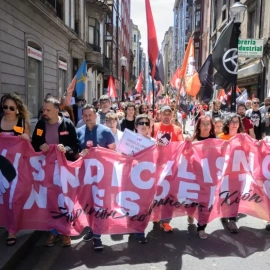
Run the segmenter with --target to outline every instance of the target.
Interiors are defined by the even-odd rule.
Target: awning
[[[238,79],[241,79],[258,75],[262,72],[262,67],[261,60],[256,60],[255,62],[249,63],[251,64],[243,68],[238,71]]]

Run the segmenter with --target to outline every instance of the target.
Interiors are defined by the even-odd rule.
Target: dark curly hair
[[[202,120],[206,120],[206,119],[210,121],[211,127],[209,135],[214,137],[216,136],[215,133],[215,127],[211,118],[209,115],[204,115],[200,116],[196,124],[193,137],[192,136],[192,141],[194,140],[198,140],[200,136],[200,127]]]
[[[12,100],[15,103],[18,110],[18,116],[22,118],[26,121],[26,123],[30,125],[30,113],[27,108],[22,99],[22,98],[17,95],[13,93],[12,93],[4,95],[3,104],[8,100]]]
[[[229,134],[229,125],[232,120],[232,119],[237,117],[239,121],[239,127],[237,131],[237,133],[243,133],[244,131],[243,123],[242,122],[241,118],[238,114],[234,113],[230,113],[225,119],[223,125],[223,133],[225,134]]]

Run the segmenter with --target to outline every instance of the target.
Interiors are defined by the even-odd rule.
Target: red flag
[[[112,76],[110,76],[108,86],[108,93],[109,97],[114,98],[118,97],[117,96],[116,90],[115,87]]]
[[[172,87],[177,89],[178,90],[180,85],[181,79],[181,69],[179,66],[173,75],[170,81],[170,83]]]
[[[151,73],[152,78],[154,78],[154,76],[156,68],[156,63],[158,56],[159,52],[157,38],[155,26],[152,13],[150,2],[149,0],[145,0],[146,12],[147,25],[148,35],[148,53],[149,59],[153,65]]]
[[[76,77],[75,75],[72,81],[68,87],[67,90],[67,103],[69,104],[71,103],[72,95],[73,92],[76,84]]]
[[[138,79],[137,82],[135,89],[137,90],[137,92],[141,94],[142,93],[142,89],[143,81],[142,71],[141,71]]]

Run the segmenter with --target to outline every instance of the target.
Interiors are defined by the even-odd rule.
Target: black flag
[[[215,74],[214,79],[215,83],[223,88],[228,88],[228,84],[235,84],[237,79],[238,67],[238,47],[237,49],[238,43],[236,37],[233,31],[234,26],[234,22],[232,20],[226,27],[221,34],[219,38],[216,43],[212,53],[213,65],[216,70],[218,74]]]
[[[201,86],[202,94],[202,100],[208,102],[212,99],[213,95],[213,68],[212,55],[210,54],[199,71],[199,77],[201,82],[202,88]]]
[[[164,84],[164,67],[163,60],[163,56],[159,51],[159,53],[156,63],[156,68],[154,78],[156,81],[160,81],[163,86]],[[153,66],[151,61],[149,59],[149,61],[150,69],[151,71]]]

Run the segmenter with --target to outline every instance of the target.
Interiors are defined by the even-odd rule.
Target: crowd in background
[[[0,135],[7,135],[18,136],[23,139],[30,141],[37,152],[41,151],[46,152],[52,144],[57,145],[57,149],[66,154],[66,158],[71,161],[87,155],[90,148],[98,146],[116,151],[124,131],[128,129],[154,141],[159,145],[166,145],[171,142],[188,140],[195,141],[200,141],[210,138],[218,138],[224,140],[228,140],[238,133],[248,133],[253,139],[260,140],[270,135],[270,98],[266,98],[262,105],[257,97],[242,104],[238,104],[236,113],[229,113],[221,109],[222,105],[219,100],[215,100],[209,104],[196,102],[188,102],[184,108],[176,106],[176,101],[172,99],[169,105],[155,105],[153,111],[152,106],[144,103],[138,104],[131,102],[112,102],[108,95],[104,95],[89,105],[85,99],[77,98],[75,104],[70,105],[66,97],[62,97],[59,101],[50,94],[46,94],[43,105],[40,109],[35,129],[31,132],[30,114],[22,99],[17,94],[8,94],[1,97],[0,112]],[[102,249],[101,235],[96,234],[91,228],[83,238],[85,242],[93,240],[95,249]],[[199,218],[197,226],[198,234],[201,239],[206,239],[207,235],[205,231],[208,222],[205,214]],[[223,218],[223,222],[228,222],[228,227],[231,233],[238,233],[237,217]],[[59,239],[59,234],[56,230],[52,229],[46,242],[45,246],[53,246]],[[168,232],[173,230],[170,224],[170,219],[157,221],[163,231]],[[16,233],[10,231],[7,240],[7,245],[14,245],[16,241]],[[146,243],[147,239],[143,231],[136,234],[139,243]],[[71,240],[68,235],[62,235],[62,246],[70,246]],[[195,126],[193,134],[189,134],[186,128],[188,118],[189,124]],[[188,217],[188,223],[194,223],[193,217]],[[270,225],[266,226],[270,230]]]

